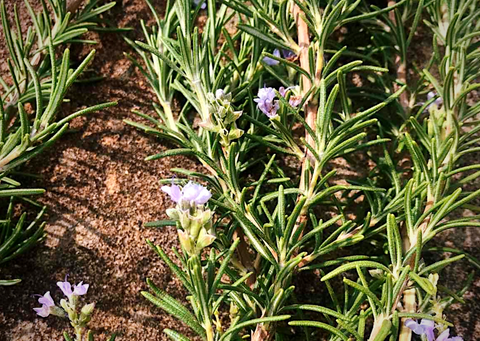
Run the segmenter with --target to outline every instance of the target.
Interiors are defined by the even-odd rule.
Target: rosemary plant
[[[44,193],[43,189],[31,189],[17,188],[22,185],[11,177],[19,166],[41,153],[67,131],[69,123],[74,118],[115,105],[115,101],[82,109],[63,118],[56,117],[67,92],[92,60],[95,51],[91,52],[77,67],[71,67],[69,50],[66,45],[77,42],[84,43],[95,43],[78,38],[84,33],[98,25],[99,21],[98,16],[112,7],[114,3],[98,6],[96,1],[91,1],[79,11],[82,1],[48,0],[51,12],[47,8],[47,3],[42,1],[43,11],[36,15],[27,0],[25,4],[31,16],[33,24],[23,34],[17,9],[14,5],[14,29],[11,25],[4,2],[0,2],[0,12],[5,40],[10,57],[7,62],[10,73],[9,77],[0,78],[1,91],[0,98],[0,197],[11,197],[6,219],[2,223],[0,235],[0,262],[3,263],[24,252],[43,237],[43,225],[38,222],[45,209],[41,210],[39,216],[27,226],[24,213],[14,228],[12,213],[12,204],[16,197]]]
[[[153,104],[157,118],[135,111],[144,122],[125,121],[129,124],[175,144],[179,147],[148,157],[149,161],[177,155],[194,156],[204,167],[204,173],[172,168],[179,178],[164,181],[164,190],[176,204],[166,212],[171,220],[152,222],[149,226],[177,226],[181,252],[173,250],[181,264],[177,265],[160,246],[148,242],[182,282],[189,293],[190,310],[148,280],[152,293],[142,292],[147,299],[188,324],[195,333],[207,341],[237,340],[250,334],[253,341],[279,339],[294,336],[309,339],[322,328],[331,340],[412,340],[412,333],[433,335],[436,328],[439,340],[447,340],[450,326],[442,312],[454,301],[460,301],[466,287],[456,294],[438,284],[439,270],[464,256],[462,252],[455,257],[427,265],[421,256],[425,244],[439,233],[453,227],[478,226],[477,216],[446,221],[452,211],[463,208],[478,209],[470,203],[480,192],[462,193],[462,185],[477,177],[477,173],[459,179],[457,175],[480,167],[476,165],[460,166],[460,157],[478,150],[478,123],[473,120],[480,105],[468,102],[469,94],[477,88],[478,44],[473,41],[478,34],[477,1],[424,0],[391,2],[381,9],[361,0],[253,0],[247,3],[238,0],[206,1],[206,10],[185,0],[167,1],[165,17],[161,19],[147,0],[156,22],[151,28],[142,23],[145,42],[128,40],[142,60],[129,56],[148,80],[159,101]],[[408,52],[423,16],[434,34],[432,59],[413,81],[407,78]],[[330,297],[321,306],[297,301],[292,279],[300,272],[319,269]],[[373,164],[366,179],[337,179],[334,158],[349,159],[352,153],[365,155]],[[371,40],[355,40],[352,46],[340,46],[343,29],[359,29]],[[369,253],[336,258],[338,254],[359,243],[368,247]],[[352,270],[357,273],[343,277],[344,291],[335,290],[335,277]],[[369,85],[351,84],[352,73],[366,79]],[[305,311],[322,313],[322,320],[305,319]],[[174,330],[164,330],[174,340],[189,340]],[[200,14],[207,16],[204,27],[194,25]],[[436,92],[424,103],[418,103],[431,88]],[[365,207],[365,212],[349,215],[355,206]],[[174,98],[182,106],[174,111]],[[206,185],[188,182],[186,176]],[[432,75],[433,69],[439,70],[437,78]],[[288,170],[287,163],[299,171]]]

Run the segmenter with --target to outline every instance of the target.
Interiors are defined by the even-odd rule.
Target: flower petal
[[[203,187],[192,182],[190,182],[184,186],[182,191],[183,199],[187,201],[194,201],[198,196],[200,192]]]
[[[161,190],[169,195],[171,200],[175,202],[179,202],[182,196],[179,186],[173,184],[170,186],[163,186],[162,185]]]
[[[413,320],[411,319],[407,319],[405,322],[405,326],[410,329],[416,334],[418,335],[422,335],[424,332],[424,327],[419,324]]]
[[[210,199],[212,195],[210,191],[207,188],[203,187],[202,188],[195,201],[197,205],[202,205],[206,203]]]
[[[449,335],[450,333],[449,328],[448,328],[440,334],[437,338],[436,341],[447,341],[451,339],[449,339]]]
[[[89,284],[83,284],[83,281],[74,286],[74,289],[73,294],[79,296],[86,294],[88,290],[89,286]]]
[[[49,291],[48,291],[43,295],[45,296],[41,296],[38,300],[39,303],[46,306],[47,307],[55,306],[55,304],[51,296]]]
[[[426,336],[428,341],[433,341],[435,340],[434,331],[435,327],[435,323],[433,320],[423,319],[422,318],[420,325],[423,326],[424,330],[424,332],[423,332]]]
[[[63,293],[66,297],[70,297],[72,295],[72,291],[71,284],[67,281],[63,282],[57,282],[57,286],[61,289]]]
[[[41,306],[43,307],[37,308],[33,308],[33,309],[37,314],[38,315],[42,317],[48,317],[50,313],[50,310],[48,306],[44,305]]]

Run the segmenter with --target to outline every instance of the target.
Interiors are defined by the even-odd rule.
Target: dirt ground
[[[184,293],[178,282],[168,269],[145,243],[147,237],[167,250],[176,244],[176,234],[173,228],[151,229],[143,227],[144,222],[165,218],[163,211],[171,204],[160,191],[159,179],[171,177],[171,167],[196,168],[194,161],[179,157],[147,162],[143,158],[168,148],[163,142],[143,134],[121,122],[126,118],[134,118],[130,110],[135,107],[147,112],[154,97],[145,80],[124,56],[123,51],[132,51],[119,34],[103,33],[91,35],[100,42],[95,47],[97,54],[91,68],[104,77],[103,81],[75,86],[69,94],[72,103],[64,105],[62,115],[70,113],[83,106],[114,100],[119,102],[119,106],[76,120],[71,127],[76,130],[66,135],[52,148],[28,165],[25,170],[42,176],[38,180],[26,179],[22,182],[29,187],[42,187],[48,191],[39,201],[49,206],[46,242],[0,269],[1,279],[22,278],[22,283],[11,287],[0,287],[0,341],[21,340],[62,340],[61,332],[69,328],[66,322],[53,318],[44,319],[36,316],[32,308],[38,305],[32,294],[42,294],[50,289],[57,302],[61,295],[55,283],[68,275],[70,280],[76,282],[83,281],[91,285],[86,301],[96,301],[96,310],[91,325],[99,340],[105,340],[110,332],[116,332],[120,341],[167,340],[161,330],[166,327],[174,328],[190,336],[187,328],[145,300],[139,292],[146,289],[145,278],[152,278],[158,285],[176,298],[183,299]],[[455,323],[457,332],[467,340],[480,340],[480,279],[476,279],[466,296],[466,305],[453,305],[447,317]],[[143,0],[120,0],[108,16],[114,25],[136,28],[127,35],[131,38],[140,38],[140,19],[150,19],[149,11]],[[480,233],[472,228],[446,233],[436,241],[437,245],[458,246],[480,259]],[[446,270],[447,285],[458,287],[465,282],[464,270],[470,266],[465,262]],[[307,281],[297,281],[306,285],[298,290],[314,294],[318,286]],[[74,47],[72,53],[74,59],[84,57],[89,49]],[[8,0],[9,9],[14,2],[19,4],[24,22],[28,22],[22,0]],[[0,54],[4,62],[6,53],[3,47]],[[478,189],[480,180],[471,186]],[[161,1],[152,1],[161,8]]]

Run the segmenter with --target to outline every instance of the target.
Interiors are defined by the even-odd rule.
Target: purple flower
[[[199,5],[202,0],[193,0],[193,5],[194,3],[195,7]],[[201,5],[200,9],[201,7],[201,9],[205,9],[207,5],[206,2],[203,2]]]
[[[440,97],[438,97],[435,101],[428,106],[428,108],[434,104],[438,107],[440,107],[443,103],[443,99]],[[436,93],[434,92],[429,92],[427,95],[427,100],[429,101],[435,97],[436,95]]]
[[[63,282],[57,282],[57,286],[62,290],[63,294],[69,298],[69,300],[72,295],[79,296],[86,294],[88,290],[89,286],[88,284],[83,284],[83,281],[74,286],[72,292],[72,287],[70,283],[66,280]]]
[[[69,298],[73,295],[71,284],[65,279],[65,281],[63,282],[57,282],[57,286],[62,290],[63,294]]]
[[[463,338],[458,336],[450,338],[449,336],[450,332],[448,327],[447,329],[440,334],[437,338],[436,341],[463,341]]]
[[[211,197],[212,196],[209,190],[201,185],[193,183],[194,182],[189,182],[183,189],[182,191],[183,199],[187,201],[194,202],[198,205],[202,205],[206,203]]]
[[[284,58],[291,61],[292,60],[294,60],[297,56],[293,51],[285,49],[282,49],[282,53]]]
[[[51,312],[51,308],[55,307],[55,304],[51,296],[49,291],[47,291],[44,295],[39,298],[38,301],[42,306],[43,307],[33,309],[39,316],[44,317],[48,317]]]
[[[428,341],[463,341],[463,338],[458,336],[450,338],[450,332],[448,328],[444,331],[436,338],[434,334],[435,326],[434,321],[425,319],[422,319],[420,323],[418,323],[411,319],[405,320],[405,325],[412,330],[415,334],[420,335],[425,335]]]
[[[182,199],[182,193],[180,187],[172,183],[173,184],[169,187],[170,186],[163,186],[162,185],[161,190],[166,193],[170,196],[171,200],[177,203]]]
[[[179,203],[183,201],[192,202],[196,205],[202,205],[206,203],[212,196],[209,190],[201,185],[190,182],[181,189],[178,185],[173,184],[170,186],[164,186],[161,188],[163,192],[167,193],[170,197],[173,202]]]
[[[428,341],[435,341],[434,332],[435,327],[434,322],[435,321],[424,319],[422,319],[420,323],[418,323],[411,319],[409,319],[405,321],[405,326],[411,329],[415,334],[420,335],[426,335]]]
[[[274,100],[276,94],[274,89],[270,87],[260,88],[258,93],[257,98],[253,100],[258,103],[257,105],[260,110],[270,118],[277,116],[277,112],[279,108],[279,104],[277,100]]]
[[[79,296],[84,295],[87,293],[89,286],[89,284],[83,284],[83,280],[76,285],[74,285],[74,287],[73,294]]]
[[[289,99],[289,104],[293,107],[297,107],[302,101],[302,97],[300,96],[291,96]]]
[[[290,87],[284,88],[283,86],[281,87],[280,87],[278,91],[281,96],[284,97],[286,96],[287,91],[293,88],[294,87]]]
[[[266,64],[270,66],[274,66],[279,64],[279,61],[275,59],[268,57],[264,57],[263,60]],[[277,49],[276,48],[273,52],[273,55],[277,57],[280,57],[280,51]]]
[[[291,95],[289,99],[289,104],[293,107],[297,107],[301,102],[303,97],[295,95]],[[295,88],[296,87],[292,86],[287,88],[281,87],[280,87],[278,91],[281,96],[284,97],[286,96],[287,91]]]

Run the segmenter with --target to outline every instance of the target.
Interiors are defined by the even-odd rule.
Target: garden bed
[[[149,228],[142,226],[145,222],[166,219],[165,210],[170,204],[165,194],[160,191],[159,179],[171,177],[171,167],[181,167],[193,170],[199,167],[194,161],[183,157],[175,157],[146,162],[143,158],[171,147],[164,142],[146,135],[122,122],[127,118],[137,120],[130,110],[137,107],[146,113],[155,97],[142,75],[122,53],[132,50],[119,34],[111,33],[92,34],[99,43],[95,47],[97,54],[91,67],[97,74],[106,77],[101,81],[75,85],[67,96],[72,101],[63,106],[62,113],[70,113],[81,106],[110,101],[119,101],[117,106],[73,121],[70,127],[73,131],[67,134],[43,155],[29,163],[23,171],[40,175],[38,179],[22,178],[22,185],[46,188],[46,194],[37,200],[48,206],[47,235],[46,241],[1,269],[2,278],[21,278],[22,282],[18,285],[0,288],[0,340],[60,340],[68,322],[38,317],[32,309],[38,304],[31,294],[43,294],[68,274],[73,282],[83,281],[90,284],[89,300],[96,302],[96,311],[90,326],[98,335],[98,340],[106,340],[110,332],[116,332],[119,340],[168,340],[162,330],[168,326],[188,335],[193,335],[180,322],[147,301],[139,292],[147,288],[144,280],[149,277],[160,287],[179,300],[184,300],[185,291],[170,270],[144,242],[148,239],[168,250],[178,242],[175,227]],[[448,314],[458,333],[468,340],[480,340],[480,282],[478,276],[465,296],[465,305],[452,305]],[[139,20],[151,18],[148,8],[142,0],[122,0],[106,15],[117,27],[133,27],[133,31],[126,34],[131,38],[141,39]],[[480,231],[471,228],[446,232],[435,240],[433,244],[457,247],[480,259]],[[450,287],[459,289],[465,281],[467,262],[463,261],[447,269],[442,278]],[[296,279],[297,291],[309,296],[321,295],[316,283]],[[72,48],[72,59],[84,57],[89,49],[77,47]],[[22,0],[16,0],[21,10],[24,23],[28,23]],[[2,45],[0,55],[5,61],[6,52]],[[476,179],[471,188],[478,188],[480,181]],[[472,160],[477,160],[480,154],[471,155]],[[157,3],[160,14],[162,4]],[[3,62],[2,72],[7,71]]]

